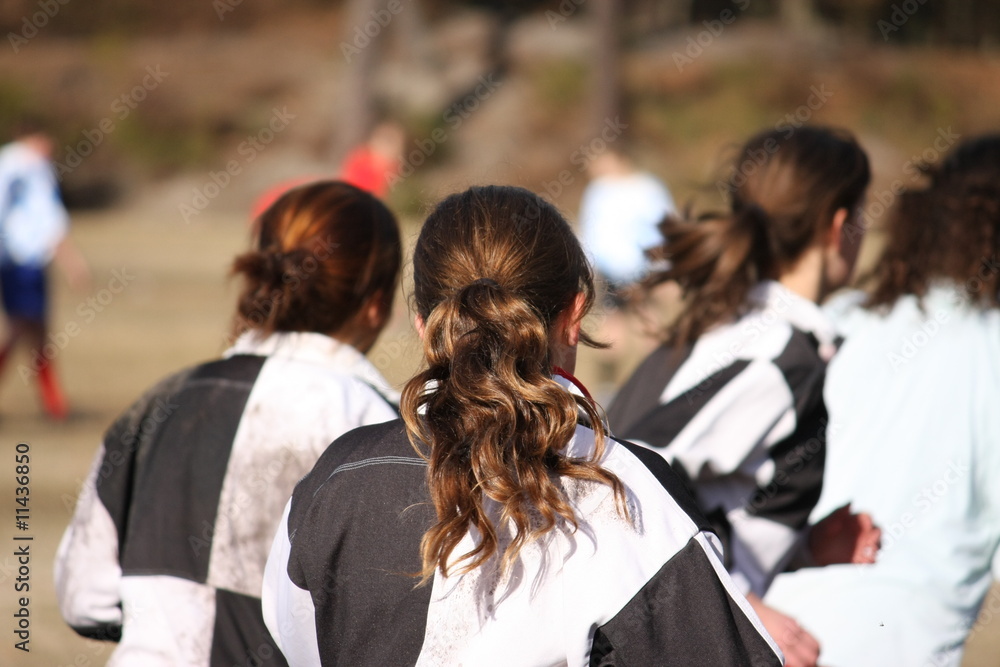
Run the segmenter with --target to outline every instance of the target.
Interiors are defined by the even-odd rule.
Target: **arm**
[[[83,255],[75,244],[66,235],[55,248],[54,260],[66,277],[72,289],[79,291],[89,288],[91,279],[89,267]]]
[[[103,445],[99,451],[80,495],[73,518],[60,543],[55,564],[55,587],[60,610],[65,621],[79,634],[91,638],[116,641],[120,638],[122,622],[121,596],[120,592],[121,570],[118,558],[118,535],[112,518],[98,496],[95,482],[106,454]]]
[[[272,545],[265,569],[262,592],[262,607],[264,620],[276,644],[293,667],[319,667],[320,661],[315,616],[315,609],[310,592],[300,588],[293,583],[287,573],[291,545],[288,534],[288,518],[291,507],[291,500],[287,504]]]

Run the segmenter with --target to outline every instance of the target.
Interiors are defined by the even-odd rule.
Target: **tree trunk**
[[[592,18],[595,25],[596,47],[594,51],[594,73],[595,83],[594,90],[595,100],[592,106],[593,114],[590,124],[591,132],[600,132],[606,121],[614,118],[621,113],[621,87],[619,65],[620,38],[619,31],[620,0],[593,0]]]
[[[332,147],[330,157],[333,165],[339,165],[350,150],[365,140],[374,120],[375,100],[371,83],[373,79],[384,34],[391,24],[382,28],[373,18],[373,13],[382,7],[382,0],[351,0],[347,4],[347,21],[337,50],[344,61],[338,99],[334,105],[334,127]],[[378,27],[378,32],[373,36],[368,35],[373,25]]]

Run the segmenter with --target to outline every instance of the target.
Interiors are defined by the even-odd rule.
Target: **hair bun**
[[[275,285],[279,285],[289,276],[296,276],[301,272],[310,253],[302,248],[296,248],[289,251],[274,250],[270,251],[266,250],[259,253],[259,260],[261,267],[260,278],[265,282]]]

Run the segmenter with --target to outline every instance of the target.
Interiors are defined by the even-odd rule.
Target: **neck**
[[[778,282],[791,291],[815,303],[819,303],[825,295],[823,280],[824,270],[824,260],[821,247],[813,246],[806,251],[793,266],[782,272]]]

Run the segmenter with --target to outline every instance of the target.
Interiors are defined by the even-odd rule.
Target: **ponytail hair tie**
[[[501,285],[491,278],[484,278],[479,278],[471,282],[469,286],[486,286],[491,287],[497,289],[501,289]]]

